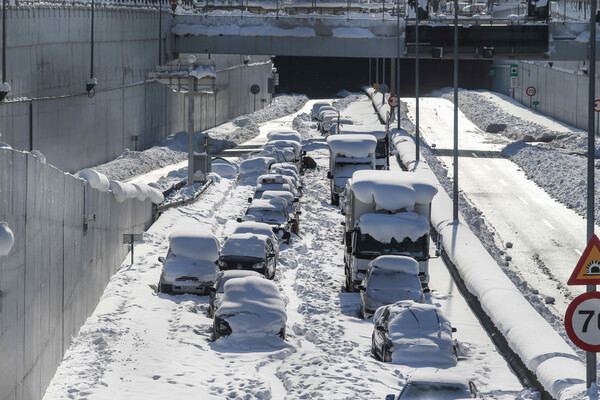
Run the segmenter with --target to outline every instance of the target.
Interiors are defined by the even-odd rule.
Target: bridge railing
[[[95,6],[101,6],[105,5],[112,6],[120,6],[143,7],[158,6],[167,7],[171,6],[171,0],[13,0],[10,2],[17,6],[35,5],[44,4],[58,4],[67,6],[71,5],[74,6],[89,5],[93,2]],[[192,0],[176,0],[178,4],[181,4],[190,8],[193,7]]]

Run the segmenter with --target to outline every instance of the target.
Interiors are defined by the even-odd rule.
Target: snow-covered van
[[[417,172],[391,171],[356,171],[348,182],[345,201],[345,233],[344,237],[345,251],[344,256],[347,291],[353,291],[362,282],[371,260],[381,255],[406,255],[414,258],[419,264],[419,276],[424,286],[429,282],[428,263],[429,258],[431,201],[437,192],[437,186],[430,182],[428,177]]]
[[[327,141],[329,148],[329,167],[328,178],[330,179],[331,195],[331,204],[335,205],[339,205],[339,196],[343,190],[349,178],[351,178],[354,172],[360,170],[371,170],[375,169],[375,150],[377,143],[376,139],[371,135],[357,135],[340,135],[328,136]]]
[[[344,124],[337,128],[336,134],[371,134],[377,139],[377,146],[375,151],[376,165],[376,169],[389,169],[390,141],[389,135],[385,128],[381,125],[350,125]]]

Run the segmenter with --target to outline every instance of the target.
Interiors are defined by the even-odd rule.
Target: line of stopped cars
[[[169,249],[166,257],[158,257],[163,266],[157,291],[170,295],[187,293],[209,296],[209,314],[213,319],[212,341],[224,336],[265,337],[278,336],[285,340],[287,315],[285,302],[276,284],[272,281],[276,274],[280,244],[290,244],[293,234],[299,234],[300,199],[302,187],[303,155],[300,135],[296,131],[283,128],[268,133],[268,141],[261,152],[243,161],[239,168],[239,177],[255,176],[260,171],[269,171],[258,176],[253,197],[248,199],[249,205],[243,215],[238,218],[233,232],[224,238],[223,245],[206,226],[172,232],[169,238]]]
[[[380,125],[357,125],[345,122],[328,126],[324,115],[332,112],[324,101],[313,106],[312,117],[317,120],[323,134],[328,135],[326,140],[329,148],[329,173],[332,205],[338,206],[345,217],[343,224],[344,266],[347,292],[360,292],[360,315],[364,320],[373,316],[373,328],[371,346],[374,357],[382,361],[421,367],[433,364],[447,368],[457,364],[457,343],[453,336],[455,330],[440,308],[428,302],[431,231],[430,223],[431,203],[438,189],[432,177],[421,171],[389,171],[390,138],[386,129]],[[474,384],[461,378],[435,375],[421,379],[416,377],[405,386],[398,399],[459,399],[479,396]],[[439,253],[440,242],[436,242],[436,257]],[[385,399],[395,399],[394,394]]]

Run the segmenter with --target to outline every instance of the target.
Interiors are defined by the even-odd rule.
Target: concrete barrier
[[[88,183],[42,162],[26,152],[0,148],[0,221],[6,221],[15,235],[15,243],[8,255],[0,258],[0,400],[32,400],[41,399],[45,390],[71,341],[88,316],[92,313],[109,280],[128,253],[128,247],[122,244],[123,233],[142,233],[152,223],[152,205],[150,200],[140,201],[131,198],[118,204],[111,192],[103,193],[91,188]]]

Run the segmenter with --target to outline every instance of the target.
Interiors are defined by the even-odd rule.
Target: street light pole
[[[416,161],[418,162],[420,158],[420,143],[419,112],[419,5],[418,0],[416,0],[415,30],[415,39],[416,43],[415,50],[415,86],[416,108],[415,134],[416,150]]]
[[[458,222],[458,199],[459,195],[458,184],[458,0],[454,0],[454,76],[454,131],[453,170],[453,219]]]
[[[595,132],[594,123],[595,101],[596,61],[596,0],[590,0],[590,35],[589,44],[588,91],[588,143],[587,184],[587,242],[589,242],[594,234],[594,229],[595,215],[594,211],[595,175],[594,161],[595,143]],[[592,384],[596,382],[597,377],[596,368],[597,361],[595,352],[586,352],[587,381],[587,388],[590,388]],[[586,292],[596,291],[596,285],[586,285]]]
[[[400,38],[400,2],[401,1],[397,0],[397,56],[396,77],[397,77],[396,81],[398,101],[398,108],[397,106],[398,111],[397,126],[399,132],[401,128],[401,113],[400,80],[400,57],[401,53]]]
[[[194,179],[193,161],[194,155],[194,119],[195,97],[194,93],[195,91],[195,77],[189,74],[188,81],[188,184],[190,187],[193,185]]]

